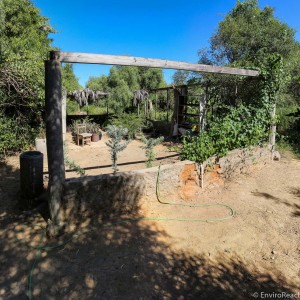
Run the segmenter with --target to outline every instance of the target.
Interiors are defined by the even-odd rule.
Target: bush
[[[218,157],[224,156],[231,150],[239,148],[243,148],[260,144],[267,140],[268,136],[268,125],[267,118],[263,111],[258,108],[254,109],[250,107],[241,106],[237,108],[230,108],[228,113],[222,118],[215,118],[210,124],[208,131],[203,131],[197,136],[185,137],[183,141],[182,158],[191,160],[202,163],[210,157],[214,155]]]
[[[28,149],[33,144],[35,135],[37,134],[36,130],[32,129],[27,125],[20,126],[16,120],[12,118],[8,118],[5,116],[0,114],[0,157],[3,157],[9,154],[19,151]]]
[[[127,134],[129,139],[134,139],[144,126],[144,120],[136,115],[137,114],[132,113],[130,114],[124,113],[115,118],[113,118],[110,122],[111,125],[114,125],[120,127],[127,128],[128,130],[128,134]]]
[[[198,163],[202,163],[209,158],[215,154],[215,151],[214,144],[210,136],[206,131],[202,131],[198,136],[188,136],[184,137],[183,142],[183,146],[181,154],[181,159],[186,159],[197,162]]]

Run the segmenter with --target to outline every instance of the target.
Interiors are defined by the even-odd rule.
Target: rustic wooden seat
[[[91,140],[92,134],[86,132],[86,125],[84,124],[78,124],[77,127],[77,143],[78,147],[81,139],[82,143],[82,145],[83,147],[85,143],[91,145]]]

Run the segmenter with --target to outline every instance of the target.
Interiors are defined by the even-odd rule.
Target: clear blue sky
[[[192,62],[197,63],[197,50],[208,46],[209,39],[216,29],[219,23],[235,4],[237,0],[150,0],[108,0],[104,1],[98,0],[61,0],[55,3],[47,0],[32,0],[41,11],[41,14],[49,18],[51,24],[58,32],[52,36],[54,40],[54,45],[65,51],[138,56]],[[260,0],[260,6],[263,7],[267,5],[275,7],[275,14],[281,21],[286,23],[297,31],[296,39],[300,41],[300,0]],[[110,66],[88,65],[75,64],[74,67],[75,73],[83,87],[90,76],[98,76],[108,73]],[[173,70],[164,70],[166,82],[170,82]]]

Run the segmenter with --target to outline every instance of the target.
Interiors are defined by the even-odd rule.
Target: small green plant
[[[194,161],[200,164],[201,164],[206,160],[215,154],[215,148],[212,140],[208,133],[205,131],[201,131],[199,135],[197,136],[190,136],[184,137],[183,142],[183,146],[181,154],[181,159],[186,159]]]
[[[124,142],[122,145],[121,141],[128,133],[128,129],[126,128],[120,127],[113,125],[109,125],[105,128],[110,137],[110,140],[105,144],[110,148],[109,150],[111,154],[112,166],[114,173],[115,174],[118,170],[117,165],[118,153],[122,151],[126,148],[130,141],[131,140]]]
[[[144,126],[144,120],[133,113],[124,113],[115,118],[109,122],[112,123],[110,124],[121,127],[129,129],[128,130],[128,138],[130,139],[134,139]]]
[[[152,138],[146,139],[143,135],[141,141],[146,145],[141,148],[146,150],[146,155],[147,159],[146,164],[147,168],[152,167],[152,164],[156,157],[154,150],[154,146],[155,146],[161,143],[164,139],[164,137]]]
[[[99,134],[100,127],[97,123],[93,122],[89,123],[87,123],[86,128],[87,126],[87,131],[88,133],[97,134],[97,133]]]
[[[81,167],[74,161],[69,158],[68,153],[68,148],[66,143],[64,143],[64,157],[65,163],[69,168],[73,170],[78,174],[81,176],[84,176],[85,174],[85,170]]]

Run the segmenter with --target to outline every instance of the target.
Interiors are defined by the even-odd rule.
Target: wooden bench
[[[86,132],[86,125],[84,124],[78,124],[77,127],[77,144],[79,147],[80,141],[82,141],[82,145],[83,147],[85,143],[91,145],[91,140],[92,134]]]

